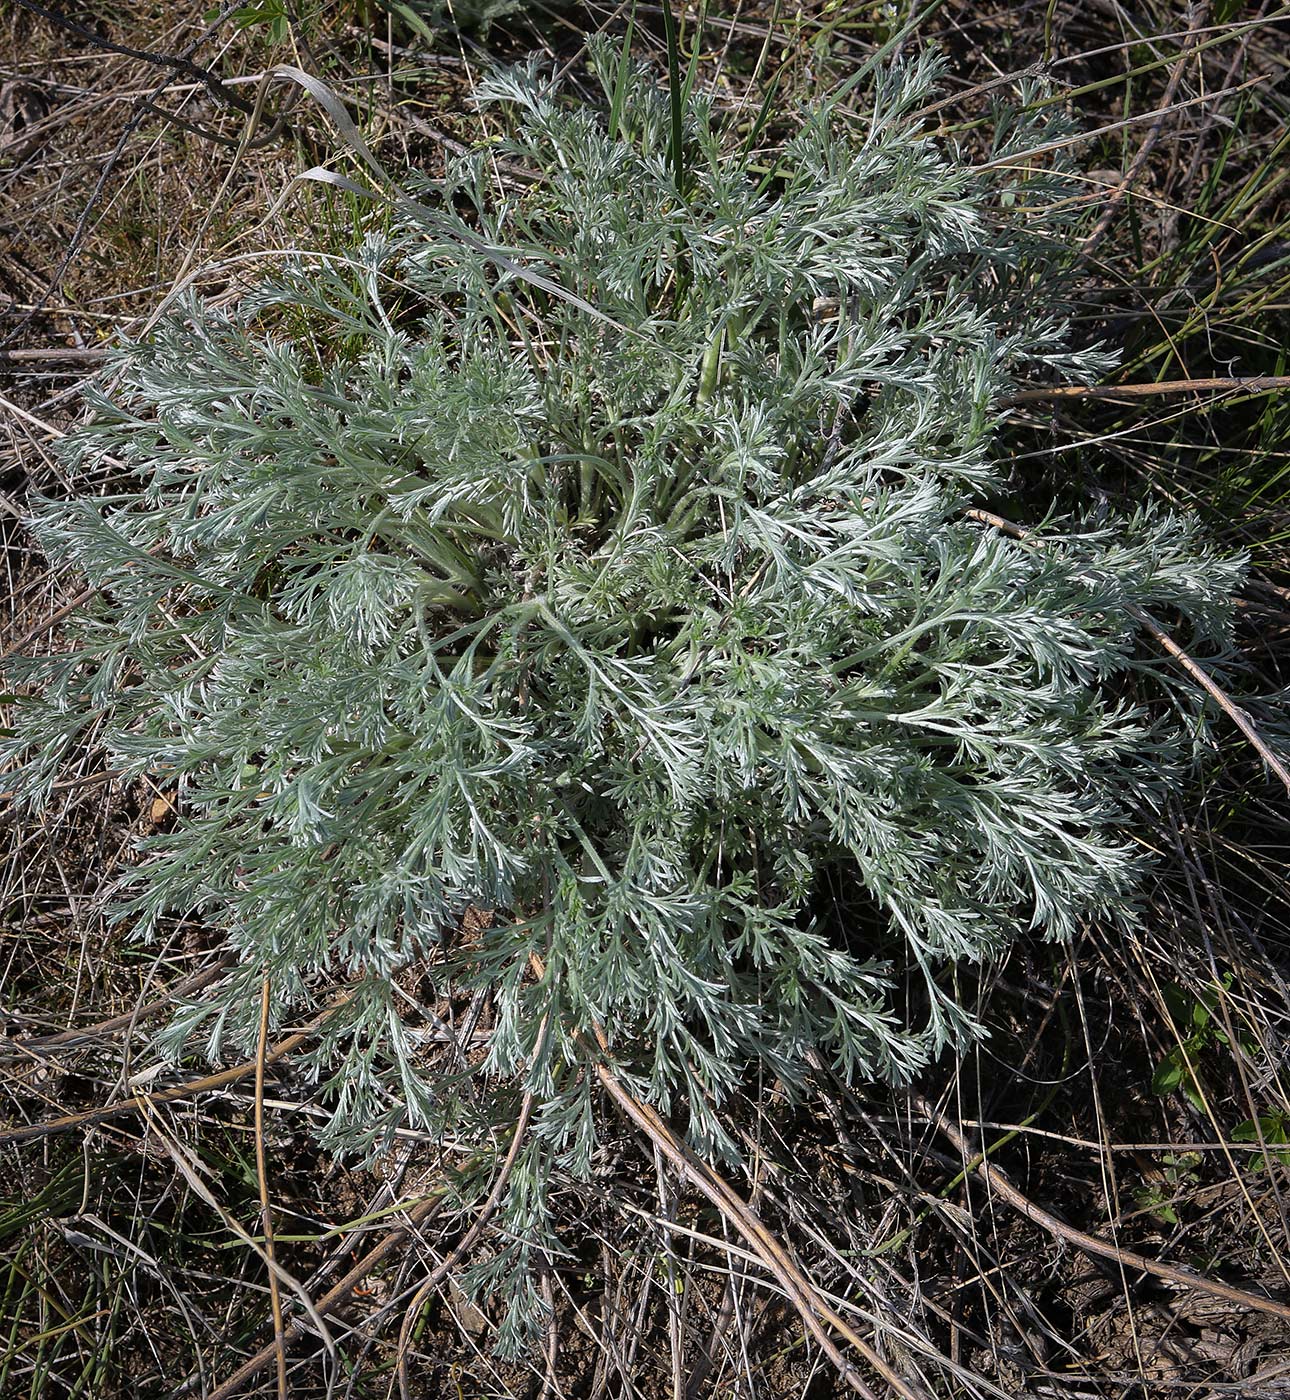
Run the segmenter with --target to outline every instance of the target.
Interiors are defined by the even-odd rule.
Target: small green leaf
[[[1172,1092],[1178,1088],[1186,1072],[1186,1068],[1178,1051],[1176,1050],[1167,1054],[1157,1067],[1152,1082],[1153,1091],[1158,1095],[1163,1096]]]
[[[1170,1016],[1176,1025],[1183,1026],[1191,1019],[1192,1002],[1180,988],[1172,984],[1163,988],[1163,1000]]]
[[[1259,1115],[1258,1120],[1248,1119],[1237,1125],[1232,1131],[1231,1136],[1234,1141],[1243,1142],[1258,1142],[1261,1138],[1264,1143],[1271,1145],[1279,1145],[1290,1141],[1290,1129],[1286,1115],[1278,1111]]]

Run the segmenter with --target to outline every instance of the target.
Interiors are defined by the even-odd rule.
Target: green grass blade
[[[768,122],[778,91],[783,70],[779,68],[771,78],[764,98],[743,145],[740,156],[741,164],[748,160]]]
[[[627,131],[623,116],[623,107],[631,61],[632,42],[634,37],[635,9],[634,5],[628,17],[626,32],[622,40],[622,48],[616,72],[609,119],[610,133],[622,140],[627,140]]]
[[[667,54],[669,99],[671,119],[671,128],[669,142],[669,159],[678,194],[683,200],[685,193],[685,178],[683,139],[683,121],[684,95],[680,69],[679,37],[676,18],[669,3],[663,3],[663,13]]]
[[[692,94],[697,71],[707,11],[707,0],[702,0],[699,10],[693,39],[690,49],[690,54],[683,92],[683,107],[688,105]]]

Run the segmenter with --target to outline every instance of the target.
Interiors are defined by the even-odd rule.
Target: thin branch
[[[499,1206],[519,1156],[535,1102],[533,1090],[525,1092],[508,1151],[488,1196],[472,1224],[452,1251],[428,1276],[417,1291],[405,1312],[396,1349],[398,1380],[401,1400],[412,1400],[407,1365],[412,1330],[419,1312],[431,1294],[477,1243]],[[537,1043],[545,1036],[546,1021],[544,1017]]]
[[[16,1037],[0,1037],[0,1047],[8,1047],[21,1057],[43,1056],[51,1051],[62,1049],[79,1049],[92,1045],[101,1038],[119,1030],[128,1029],[172,1007],[176,999],[200,990],[222,975],[233,960],[231,955],[223,955],[211,966],[173,985],[162,995],[129,1011],[83,1027],[71,1028],[47,1035]]]
[[[276,1254],[268,1176],[266,1143],[264,1129],[264,1096],[267,1044],[271,1003],[271,979],[266,968],[262,981],[260,1018],[258,1031],[255,1073],[254,1122],[255,1156],[265,1254],[270,1267],[268,1271],[271,1309],[277,1358],[277,1383],[279,1400],[289,1400],[281,1293],[275,1268]]]
[[[1025,161],[1141,123],[1241,93],[1268,81],[1267,75],[1260,75],[1245,82],[1186,100],[1152,113],[1141,114],[1108,123],[1093,129],[1050,141],[1021,152],[1012,153],[970,167],[973,172],[995,169],[1026,170]]]
[[[0,663],[7,660],[23,651],[29,644],[51,631],[77,610],[98,596],[103,590],[98,585],[83,590],[53,612],[34,624],[23,633],[0,654]],[[149,548],[146,553],[155,557],[167,546],[159,544]]]
[[[1192,679],[1203,688],[1228,716],[1290,793],[1290,771],[1259,734],[1248,713],[1231,699],[1196,661],[1173,640],[1147,612],[1132,607],[1129,612]]]
[[[1239,391],[1254,394],[1290,389],[1290,375],[1263,375],[1259,376],[1229,376],[1172,380],[1146,383],[1055,386],[1025,390],[1001,398],[998,402],[1006,406],[1024,403],[1064,399],[1106,399],[1151,397],[1193,392]]]
[[[489,1196],[471,1226],[448,1257],[432,1273],[420,1287],[406,1313],[398,1343],[398,1369],[401,1394],[407,1396],[406,1349],[413,1319],[427,1296],[469,1252],[481,1236],[501,1200],[519,1154],[535,1102],[531,1090],[525,1094],[508,1151]],[[363,1278],[387,1259],[441,1204],[445,1191],[426,1198],[408,1213],[407,1223],[391,1231],[319,1300],[314,1310],[324,1318],[344,1302]],[[280,1354],[276,1323],[275,1337],[208,1396],[206,1400],[232,1400]],[[306,1334],[308,1317],[296,1317],[280,1334],[283,1349]]]
[[[917,1094],[913,1100],[916,1107],[957,1149],[996,1194],[1023,1215],[1053,1235],[1086,1252],[1152,1276],[1231,1303],[1290,1321],[1290,1306],[1239,1287],[1208,1278],[1192,1271],[1158,1261],[1125,1249],[1071,1226],[1029,1199],[985,1156],[972,1152],[961,1132],[923,1096]]]
[[[229,89],[215,73],[195,63],[186,54],[164,55],[119,44],[104,38],[65,15],[49,9],[33,0],[17,0],[18,4],[88,43],[99,50],[132,58],[185,74],[207,87],[211,94],[227,105],[244,114],[250,114],[251,104]],[[190,46],[188,54],[214,30],[213,26],[200,35],[197,42]]]
[[[0,1130],[0,1148],[93,1126],[143,1112],[147,1109],[191,1098],[199,1094],[224,1088],[256,1074],[258,1058],[202,1078],[113,1104],[102,1105],[47,1121]],[[353,993],[347,989],[303,1030],[284,1039],[264,1054],[263,1063],[267,1066],[282,1060],[311,1039],[323,1025],[349,1001]]]
[[[130,57],[170,70],[166,78],[134,103],[117,140],[105,162],[50,281],[34,305],[19,318],[2,343],[8,347],[27,324],[49,304],[80,249],[109,180],[129,142],[157,100],[172,84],[176,73],[184,73],[205,85],[212,95],[248,120],[243,143],[255,137],[259,116],[259,107],[231,90],[217,75],[192,61],[190,57],[214,32],[231,11],[228,5],[212,24],[203,29],[180,55],[163,55],[116,44],[33,0],[18,0],[18,4],[102,50]],[[287,132],[281,116],[273,124],[265,139]]]
[[[876,1398],[853,1364],[843,1355],[827,1329],[826,1323],[856,1350],[902,1400],[926,1400],[908,1383],[831,1307],[781,1243],[737,1192],[683,1143],[672,1128],[650,1106],[635,1098],[603,1061],[596,1066],[597,1076],[619,1108],[662,1152],[678,1173],[709,1199],[743,1237],[781,1287],[811,1335],[851,1390],[869,1400]]]
[[[106,347],[74,347],[51,346],[47,347],[0,350],[0,363],[22,363],[49,361],[100,362],[108,352]]]

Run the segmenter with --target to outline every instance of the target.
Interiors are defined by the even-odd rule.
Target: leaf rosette
[[[963,515],[1005,482],[996,455],[1003,400],[1025,374],[1092,380],[1108,357],[1068,347],[1070,185],[1039,119],[1000,108],[992,160],[975,167],[920,124],[936,69],[926,58],[876,76],[859,114],[838,99],[804,112],[776,139],[705,98],[688,102],[678,157],[668,97],[599,46],[604,102],[567,97],[534,64],[492,76],[478,94],[502,133],[348,252],[299,257],[230,308],[191,300],[121,356],[63,457],[74,489],[39,512],[42,544],[101,592],[72,626],[75,647],[12,667],[24,697],[7,753],[29,802],[46,801],[62,761],[93,741],[128,778],[163,775],[183,814],[128,873],[119,913],[144,935],[178,915],[219,929],[241,967],[174,1020],[169,1043],[251,1041],[265,968],[281,1015],[343,976],[354,994],[322,1032],[312,1063],[329,1077],[332,1144],[375,1149],[403,1122],[457,1134],[510,1120],[517,1083],[539,1094],[510,1222],[517,1242],[541,1232],[541,1180],[554,1164],[587,1173],[596,1141],[588,1047],[602,1027],[619,1074],[709,1153],[735,1154],[718,1110],[752,1070],[798,1087],[817,1056],[848,1078],[900,1079],[974,1028],[944,969],[1126,909],[1141,872],[1125,828],[1184,773],[1193,740],[1139,652],[1131,609],[1165,606],[1221,646],[1235,566],[1206,554],[1186,520],[1158,514],[1092,527],[1050,525],[1044,549],[1004,538]],[[449,1059],[425,1009],[439,998],[488,1034]],[[397,978],[412,963],[430,980],[420,1001]],[[896,1006],[892,975],[920,984]]]

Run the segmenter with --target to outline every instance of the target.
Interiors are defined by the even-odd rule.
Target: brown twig
[[[1257,731],[1248,713],[1238,706],[1201,666],[1145,610],[1129,605],[1126,610],[1153,638],[1161,647],[1215,702],[1228,716],[1290,794],[1290,771]],[[992,512],[971,507],[963,513],[967,517],[988,525],[1034,547],[1043,544],[1030,531]]]
[[[828,1331],[826,1323],[846,1340],[903,1400],[924,1400],[825,1300],[776,1237],[730,1185],[687,1148],[668,1124],[648,1105],[635,1098],[603,1061],[596,1066],[597,1077],[620,1109],[664,1155],[679,1175],[702,1193],[737,1230],[783,1290],[808,1331],[850,1389],[868,1400],[875,1400],[874,1394],[851,1362],[847,1360]]]
[[[31,626],[0,654],[0,662],[7,660],[21,652],[31,643],[52,630],[80,607],[91,601],[103,591],[101,587],[95,586],[83,590],[53,612]],[[148,548],[146,554],[154,557],[160,554],[166,546],[159,544]]]
[[[601,1057],[594,1071],[615,1104],[660,1151],[676,1172],[706,1196],[742,1236],[794,1306],[807,1329],[850,1389],[865,1400],[878,1400],[854,1365],[844,1356],[827,1328],[832,1327],[886,1382],[898,1400],[925,1400],[924,1396],[890,1366],[826,1300],[752,1208],[723,1179],[689,1149],[653,1108],[634,1097]],[[533,1104],[531,1093],[526,1095],[508,1153],[482,1212],[450,1256],[421,1287],[408,1310],[400,1334],[400,1385],[406,1387],[405,1360],[408,1335],[418,1305],[475,1243],[500,1199],[517,1157]],[[333,1311],[359,1281],[381,1263],[440,1202],[441,1196],[431,1197],[409,1216],[409,1224],[390,1233],[315,1305],[320,1318]],[[231,1400],[279,1354],[276,1340],[266,1345],[206,1398],[210,1400]],[[284,1346],[305,1333],[305,1319],[295,1318],[284,1331]],[[592,1027],[603,1056],[608,1052],[607,1039],[599,1026]],[[545,971],[541,958],[531,953],[530,962],[537,977]]]
[[[1003,397],[997,402],[1006,406],[1032,402],[1066,399],[1104,399],[1153,397],[1192,392],[1240,391],[1250,393],[1261,393],[1290,389],[1290,375],[1261,375],[1193,378],[1146,383],[1055,386],[1025,390]]]
[[[47,1121],[0,1130],[0,1148],[91,1126],[140,1113],[146,1109],[180,1101],[239,1082],[256,1073],[258,1058],[205,1077],[112,1104],[102,1105]],[[284,1039],[263,1056],[265,1067],[282,1060],[308,1041],[353,995],[347,990],[334,1000],[307,1028]]]
[[[262,981],[260,1019],[258,1031],[255,1076],[254,1126],[256,1169],[259,1192],[265,1255],[269,1265],[268,1273],[271,1311],[277,1355],[277,1381],[279,1400],[289,1400],[281,1293],[275,1268],[276,1256],[267,1166],[267,1154],[264,1130],[264,1096],[267,1044],[271,1003],[271,980],[266,968]]]
[[[80,1048],[118,1030],[126,1029],[171,1007],[175,999],[199,990],[218,978],[228,967],[233,959],[226,954],[204,970],[175,984],[162,995],[128,1012],[79,1028],[71,1028],[47,1035],[28,1037],[0,1037],[0,1045],[5,1045],[25,1055],[40,1054],[57,1049]]]
[[[28,410],[0,395],[0,408],[4,409],[22,421],[40,430],[51,437],[59,439],[66,437],[66,432],[32,413]]]
[[[973,173],[996,169],[1026,170],[1024,161],[1070,147],[1149,120],[1155,121],[1167,115],[1236,95],[1269,81],[1268,75],[1259,75],[1244,82],[1185,100],[1151,113],[1144,113],[1113,121],[1090,130],[1084,130],[1046,142],[1021,152],[1011,153],[971,166]]]
[[[164,92],[173,85],[176,73],[189,75],[207,88],[211,95],[230,109],[249,118],[255,107],[235,92],[218,75],[194,62],[192,56],[218,29],[228,10],[200,31],[181,54],[165,55],[117,44],[89,30],[72,19],[33,0],[17,0],[21,6],[91,44],[94,48],[140,60],[167,71],[165,76],[154,88],[137,98],[113,148],[103,165],[97,180],[71,234],[53,276],[36,301],[13,326],[3,340],[4,347],[12,344],[22,328],[50,303],[82,245],[109,180],[132,137]],[[265,140],[291,133],[280,115],[266,135]],[[172,121],[173,114],[161,113]]]
[[[437,1286],[478,1241],[501,1200],[519,1154],[536,1099],[531,1090],[525,1094],[506,1155],[490,1193],[477,1217],[450,1254],[422,1284],[405,1314],[398,1345],[398,1372],[401,1395],[407,1396],[406,1352],[410,1331],[417,1312],[432,1289]],[[444,1191],[424,1199],[408,1213],[407,1223],[392,1230],[315,1304],[315,1313],[323,1318],[340,1306],[362,1279],[383,1262],[442,1202]],[[287,1347],[306,1333],[308,1318],[296,1317],[284,1329],[280,1317],[274,1316],[274,1340],[263,1347],[208,1396],[206,1400],[232,1400],[277,1357],[279,1364],[280,1390]],[[539,1030],[539,1044],[548,1024],[544,1017]]]
[[[1261,737],[1247,712],[1235,704],[1198,663],[1171,638],[1148,613],[1140,609],[1130,608],[1130,613],[1191,678],[1204,689],[1228,716],[1290,793],[1290,771]]]
[[[44,347],[0,350],[0,363],[21,363],[50,361],[97,362],[103,359],[108,352],[105,347],[71,347],[50,346]]]
[[[1190,1270],[1154,1260],[1101,1239],[1066,1223],[1025,1196],[985,1155],[973,1153],[960,1131],[922,1095],[915,1095],[913,1101],[918,1110],[952,1143],[968,1162],[975,1162],[974,1171],[983,1178],[992,1191],[1023,1215],[1053,1235],[1092,1255],[1115,1262],[1124,1267],[1290,1322],[1290,1306],[1239,1287],[1208,1278]]]
[[[33,0],[16,0],[21,6],[90,44],[95,49],[140,60],[156,66],[183,73],[207,87],[212,96],[239,112],[250,113],[250,104],[227,87],[217,74],[195,63],[188,55],[196,46],[179,55],[166,55],[119,44],[109,40],[78,23],[68,16],[47,8]],[[213,30],[207,29],[201,37],[206,38]]]

